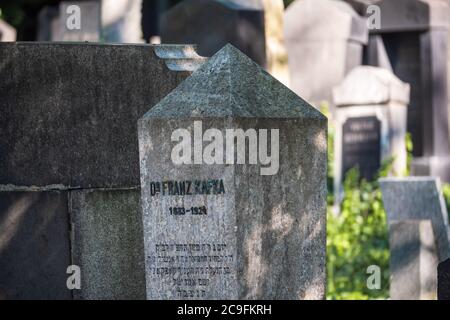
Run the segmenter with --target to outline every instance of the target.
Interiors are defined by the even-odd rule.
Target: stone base
[[[450,183],[450,156],[443,157],[439,157],[435,156],[436,157],[425,157],[413,159],[411,166],[411,175],[416,176],[432,176],[439,177],[442,182]]]
[[[136,188],[109,189],[51,190],[38,190],[0,185],[0,299],[56,299],[60,300],[81,299],[145,299],[145,277],[142,221],[140,207],[140,190]],[[81,276],[81,290],[72,290],[67,289],[66,282],[69,275],[65,272],[70,264],[80,266]]]

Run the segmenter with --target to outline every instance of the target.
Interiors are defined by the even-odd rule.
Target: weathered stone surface
[[[438,300],[450,300],[450,258],[440,263],[437,270],[438,274]]]
[[[390,299],[397,300],[429,300],[436,299],[437,277],[436,270],[438,263],[436,245],[432,225],[430,220],[403,220],[399,221],[394,221],[389,224],[389,241],[391,254],[390,265],[391,278],[390,287]]]
[[[46,191],[38,192],[16,191],[0,191],[0,299],[72,299],[72,292],[67,289],[66,282],[68,275],[66,271],[71,262],[70,252],[69,217],[67,202],[67,191]]]
[[[263,67],[267,67],[266,50],[265,43],[264,12],[261,7],[259,1],[248,2],[236,0],[185,0],[175,6],[162,15],[160,27],[161,31],[161,39],[162,43],[181,43],[194,44],[198,45],[198,51],[200,55],[207,56],[213,55],[229,42],[238,48]]]
[[[324,116],[264,71],[255,63],[231,45],[227,45],[145,115],[138,123],[141,175],[141,185],[146,259],[147,299],[323,299],[325,292],[325,270],[326,162],[327,154],[326,131],[327,121]],[[203,129],[216,128],[224,137],[227,129],[279,130],[279,170],[273,175],[261,175],[264,164],[220,164],[225,154],[218,151],[218,164],[175,164],[171,156],[172,149],[171,136],[174,131],[181,128],[192,134],[200,124]],[[212,194],[194,188],[194,194],[167,195],[167,181],[190,181],[196,184],[206,180],[217,187],[223,182],[223,190]],[[180,212],[177,207],[185,208],[185,215],[169,214]],[[249,156],[256,155],[256,149],[249,146]],[[271,152],[275,158],[277,149],[272,143]],[[204,214],[195,216],[195,208]],[[260,141],[260,150],[267,145]],[[275,140],[274,130],[270,137]],[[156,194],[158,183],[161,188]]]
[[[57,24],[57,28],[54,28],[51,35],[52,41],[71,41],[75,42],[78,41],[82,42],[86,41],[97,42],[101,39],[101,14],[100,10],[101,3],[98,1],[64,1],[59,3],[59,12]],[[79,11],[80,23],[80,28],[72,28],[74,14],[78,14]]]
[[[388,222],[408,220],[431,220],[435,238],[439,261],[443,261],[449,257],[448,225],[449,227],[447,212],[439,181],[438,179],[430,177],[412,177],[410,178],[388,178],[380,179],[380,183],[383,195],[383,200],[387,215]]]
[[[118,45],[59,43],[0,43],[0,72],[2,76],[0,80],[0,106],[2,113],[0,120],[0,185],[38,186],[58,185],[80,188],[109,187],[139,187],[139,165],[136,120],[189,75],[204,60],[197,56],[193,47],[180,46]]]
[[[7,42],[16,41],[17,33],[14,27],[10,25],[6,22],[4,20],[0,19],[0,42]]]
[[[360,66],[353,69],[346,77],[342,83],[333,89],[333,99],[335,107],[334,119],[336,130],[335,136],[334,189],[339,199],[342,194],[342,182],[347,171],[354,167],[358,167],[363,178],[373,179],[380,169],[382,161],[390,158],[394,159],[391,174],[396,175],[403,175],[406,171],[407,158],[405,142],[407,115],[407,106],[409,102],[410,86],[399,80],[394,74],[387,70],[368,66]]]
[[[288,53],[292,87],[295,92],[309,101],[317,104],[323,101],[331,102],[332,88],[341,83],[348,71],[362,63],[363,45],[367,43],[368,33],[365,21],[345,2],[329,0],[297,0],[288,7],[285,13],[285,36]]]
[[[145,280],[142,217],[140,207],[140,189],[110,189],[106,190],[94,189],[92,190],[75,190],[70,192],[70,206],[72,233],[72,252],[73,264],[80,266],[81,270],[81,290],[74,290],[75,299],[145,299]]]

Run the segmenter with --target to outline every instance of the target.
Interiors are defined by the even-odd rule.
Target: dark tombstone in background
[[[439,263],[437,271],[438,275],[438,293],[437,291],[438,300],[450,300],[450,258],[440,263]]]
[[[411,97],[408,109],[408,132],[411,132],[414,148],[413,153],[414,157],[411,170],[413,175],[426,175],[438,176],[445,181],[450,182],[450,147],[448,123],[447,60],[447,51],[449,13],[447,0],[382,0],[377,2],[371,1],[347,1],[357,5],[361,13],[366,11],[360,7],[363,2],[366,7],[374,2],[380,9],[381,15],[381,24],[380,29],[372,29],[365,59],[369,65],[384,67],[390,69],[402,80],[411,85]]]
[[[226,44],[231,43],[260,65],[266,67],[264,10],[255,2],[248,2],[233,0],[184,0],[163,14],[161,18],[160,30],[162,43],[170,43],[194,44],[198,45],[198,54],[205,56],[212,56]]]
[[[346,120],[343,126],[342,137],[343,148],[342,170],[344,174],[354,167],[358,167],[361,177],[370,180],[374,177],[380,167],[381,151],[381,121],[375,116],[368,117],[360,117],[350,118]]]

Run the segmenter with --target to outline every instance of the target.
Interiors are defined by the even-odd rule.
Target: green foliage
[[[449,221],[450,219],[450,184],[447,184],[443,186],[443,194],[446,202],[447,212],[449,216]]]
[[[344,181],[344,197],[339,209],[340,213],[335,213],[333,209],[333,172],[332,168],[333,162],[334,129],[331,125],[328,129],[328,189],[327,236],[327,299],[384,299],[389,297],[389,260],[388,233],[385,213],[382,202],[381,191],[377,182],[378,177],[386,176],[391,168],[393,159],[384,162],[374,182],[361,179],[357,168],[350,170],[347,174]],[[367,288],[367,280],[369,276],[366,269],[371,265],[378,265],[381,270],[381,290],[371,290]],[[326,106],[322,106],[320,110],[329,116]]]
[[[345,195],[340,208],[340,215],[334,214],[330,207],[328,211],[327,234],[327,276],[328,286],[327,299],[362,299],[387,298],[389,290],[389,255],[387,225],[380,190],[377,182],[370,182],[360,178],[358,170],[356,168],[349,171],[344,182]],[[366,282],[369,275],[365,272],[370,265],[378,265],[382,271],[381,290],[371,290],[367,288]],[[380,170],[380,175],[384,175],[388,170],[389,165],[387,164]]]
[[[407,160],[407,168],[405,174],[405,176],[409,176],[410,174],[410,170],[413,157],[412,151],[413,153],[413,148],[412,135],[408,132],[407,132],[405,137],[406,141]]]

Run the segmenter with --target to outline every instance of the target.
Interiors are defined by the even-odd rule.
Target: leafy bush
[[[370,182],[360,178],[358,170],[354,168],[347,173],[344,183],[345,195],[340,207],[340,215],[334,214],[330,206],[328,211],[327,234],[327,299],[361,299],[388,298],[389,293],[389,257],[387,224],[381,196],[381,191],[377,182]],[[367,288],[366,282],[369,275],[365,272],[370,264],[379,266],[382,274],[381,289],[377,290],[371,290]],[[380,176],[385,175],[386,167],[380,171]]]
[[[357,168],[350,170],[344,180],[344,196],[339,209],[340,213],[336,214],[333,209],[333,174],[334,142],[334,129],[330,122],[328,130],[328,192],[327,233],[327,299],[362,299],[387,298],[389,294],[389,257],[387,224],[381,196],[381,191],[377,181],[368,181],[361,179]],[[378,265],[382,273],[381,290],[368,290],[366,283],[369,276],[366,272],[370,265]],[[384,163],[377,177],[386,176],[391,166],[392,159]],[[321,110],[329,117],[328,107],[323,104]]]

